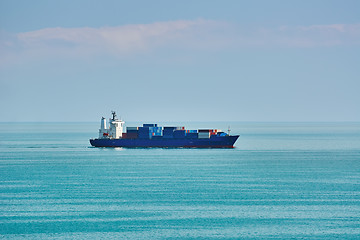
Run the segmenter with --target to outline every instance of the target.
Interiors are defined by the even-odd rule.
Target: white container
[[[198,138],[210,138],[210,132],[199,132],[198,134]]]

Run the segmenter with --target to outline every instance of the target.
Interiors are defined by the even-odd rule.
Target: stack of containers
[[[198,132],[198,138],[210,138],[210,134],[211,136],[214,130],[212,129],[199,129]]]
[[[185,127],[181,126],[177,126],[179,127],[164,127],[163,132],[163,137],[166,138],[174,138],[175,136],[175,131],[183,131],[185,132],[180,132],[176,133],[176,137],[179,138],[183,138],[182,135],[186,136]]]
[[[139,127],[138,132],[138,137],[142,139],[149,139],[150,137],[149,131],[149,127]]]
[[[162,127],[158,127],[157,126],[153,127],[149,127],[149,132],[151,135],[152,136],[162,136]]]
[[[174,138],[185,138],[186,134],[186,130],[175,130],[173,133]]]
[[[138,134],[139,138],[145,139],[149,139],[153,137],[154,136],[162,136],[162,127],[157,127],[157,124],[143,124],[143,127],[139,127],[138,130]]]
[[[165,138],[173,138],[174,131],[176,130],[176,127],[164,127],[163,136]]]
[[[177,127],[164,127],[163,133],[163,137],[166,138],[173,138],[173,134],[176,128]]]
[[[126,134],[126,138],[134,139],[138,138],[138,127],[127,127],[126,129],[127,133]]]
[[[198,138],[198,134],[197,130],[186,130],[186,138]]]

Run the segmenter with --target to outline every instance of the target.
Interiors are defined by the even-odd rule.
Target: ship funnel
[[[106,126],[106,119],[103,117],[102,116],[101,123],[101,129],[103,130],[107,129]]]
[[[108,135],[108,130],[106,124],[106,119],[103,117],[102,116],[101,122],[101,126],[99,130],[99,138],[107,138],[109,134]]]

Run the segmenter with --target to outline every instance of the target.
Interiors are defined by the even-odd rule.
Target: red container
[[[136,132],[130,132],[126,133],[126,138],[130,139],[134,139],[138,138],[138,133]]]
[[[122,133],[122,138],[127,138],[127,133]]]

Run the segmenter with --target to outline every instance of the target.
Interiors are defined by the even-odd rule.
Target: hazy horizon
[[[276,124],[280,123],[287,124],[338,124],[336,123],[352,124],[350,123],[359,124],[360,122],[360,121],[229,121],[223,120],[215,121],[217,120],[211,121],[199,121],[197,120],[193,121],[189,120],[181,121],[158,121],[154,120],[140,121],[135,120],[131,121],[127,121],[126,119],[121,119],[124,120],[126,124],[127,123],[134,123],[138,124],[151,123],[155,123],[159,124],[164,123],[242,123],[246,124],[267,123],[272,124],[272,123]],[[72,123],[77,124],[84,123],[88,123],[92,124],[95,123],[100,125],[100,118],[99,121],[0,121],[0,124],[17,123],[19,124],[24,123]]]

